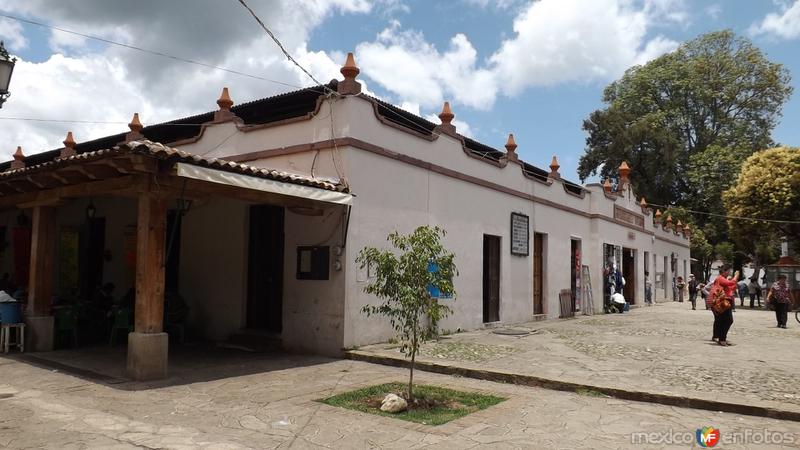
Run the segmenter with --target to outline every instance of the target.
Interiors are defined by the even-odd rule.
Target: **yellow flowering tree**
[[[724,193],[723,198],[727,211],[731,235],[737,242],[741,248],[746,250],[757,263],[759,259],[774,257],[774,252],[781,237],[786,236],[794,246],[800,244],[800,165],[800,148],[779,147],[757,152],[746,159],[734,186]]]

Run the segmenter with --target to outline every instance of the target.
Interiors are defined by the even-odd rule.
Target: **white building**
[[[143,346],[132,336],[128,353],[159,361],[157,369],[132,370],[138,378],[161,377],[166,369],[166,343],[157,310],[164,288],[179,291],[190,307],[186,333],[216,341],[247,332],[272,333],[288,349],[336,356],[345,348],[388,340],[392,333],[386,320],[361,314],[362,306],[377,300],[362,292],[370,274],[355,265],[356,254],[365,246],[383,246],[390,231],[410,232],[419,225],[437,225],[447,230],[445,245],[455,253],[459,274],[455,282],[457,300],[445,299],[455,312],[441,323],[441,330],[476,329],[491,323],[510,324],[587,312],[603,313],[605,272],[614,260],[626,279],[625,297],[636,306],[644,302],[645,272],[649,270],[655,299],[672,297],[672,277],[689,275],[689,229],[656,215],[631,191],[628,166],[623,163],[618,184],[580,186],[562,179],[555,155],[547,171],[519,160],[512,134],[503,152],[458,134],[447,102],[438,125],[360,92],[355,64],[350,56],[342,71],[346,79],[233,107],[226,88],[214,112],[142,128],[134,119],[130,132],[76,145],[68,138],[63,149],[16,159],[0,168],[0,207],[5,207],[6,234],[12,248],[2,260],[4,271],[14,274],[25,262],[24,236],[25,220],[18,220],[20,212],[33,217],[33,250],[28,317],[45,318],[43,328],[52,327],[52,310],[42,294],[85,295],[100,282],[114,282],[117,296],[137,285],[135,336],[161,335],[157,347]],[[166,254],[165,275],[143,264],[136,255],[157,248]],[[142,250],[142,239],[152,239],[154,225],[167,228],[164,243]],[[55,245],[47,280],[35,255]],[[147,213],[162,198],[166,209],[186,210],[180,222],[165,212]],[[52,338],[34,324],[40,348],[52,348]],[[564,289],[575,293],[573,302],[561,304],[558,296]]]

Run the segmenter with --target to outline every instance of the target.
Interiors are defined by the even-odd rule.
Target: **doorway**
[[[91,299],[97,290],[103,283],[104,254],[105,244],[106,218],[101,217],[87,218],[86,223],[80,228],[79,247],[79,290],[81,298]]]
[[[533,310],[535,315],[544,314],[543,307],[543,261],[544,234],[538,233],[534,233],[533,286]]]
[[[623,294],[628,304],[636,304],[636,300],[635,296],[636,292],[636,281],[635,249],[623,248],[622,268],[623,276],[625,279],[625,284],[623,288]]]
[[[499,321],[500,267],[500,236],[484,235],[483,240],[483,322],[486,323]]]
[[[282,293],[284,258],[284,211],[283,207],[268,205],[255,205],[250,207],[249,230],[248,265],[248,285],[246,323],[247,328],[277,333],[282,332]]]
[[[580,311],[581,305],[580,301],[582,292],[581,287],[581,240],[572,238],[571,241],[571,259],[570,282],[570,288],[572,296],[572,303],[571,307],[573,312]]]

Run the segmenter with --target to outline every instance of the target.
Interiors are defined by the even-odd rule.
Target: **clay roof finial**
[[[345,80],[354,81],[357,76],[360,72],[360,69],[356,65],[353,53],[352,52],[348,52],[344,66],[341,67],[340,71],[345,78]]]
[[[515,141],[513,133],[510,133],[506,142],[505,147],[507,151],[506,157],[510,160],[514,161],[518,161],[518,156],[516,150],[518,146]]]
[[[220,110],[229,111],[231,107],[232,107],[234,103],[230,97],[228,87],[224,87],[219,98],[216,102]]]
[[[442,122],[442,124],[450,124],[455,117],[452,111],[450,106],[449,101],[444,101],[443,108],[441,112],[438,116]]]
[[[128,142],[144,138],[141,132],[144,127],[140,121],[138,113],[134,113],[133,117],[131,121],[128,126],[131,131],[125,135],[125,142]]]
[[[662,213],[659,208],[658,210],[657,208],[655,215],[654,214],[655,222],[658,224],[660,224],[662,215]]]
[[[64,141],[63,140],[64,147],[60,153],[60,158],[67,158],[76,155],[76,152],[74,148],[76,144],[71,131],[69,131]]]
[[[455,135],[456,131],[455,126],[451,123],[455,116],[452,111],[450,106],[449,101],[445,101],[441,113],[437,116],[441,119],[441,124],[436,128],[446,134]]]
[[[13,160],[10,166],[10,170],[14,170],[21,169],[25,167],[24,156],[21,146],[18,146],[13,156]]]
[[[603,184],[603,188],[606,194],[607,193],[611,193],[612,186],[611,182],[609,178],[606,178]]]
[[[134,133],[138,133],[142,131],[143,127],[142,123],[141,123],[139,118],[138,111],[136,114],[135,112],[131,121],[128,125],[130,130]]]
[[[556,155],[553,155],[551,162],[549,166],[551,170],[548,176],[553,179],[558,179],[560,178],[560,174],[558,171],[560,167]]]
[[[648,205],[646,201],[645,197],[642,197],[640,201],[640,205],[642,209],[648,208],[647,207]]]
[[[629,176],[631,170],[626,161],[624,161],[619,165],[619,170],[620,178],[627,179]]]
[[[344,81],[339,81],[336,89],[339,94],[348,95],[358,95],[361,91],[361,84],[355,79],[360,72],[360,70],[356,65],[353,53],[349,52],[346,59],[345,64],[341,67],[340,71],[344,77]]]

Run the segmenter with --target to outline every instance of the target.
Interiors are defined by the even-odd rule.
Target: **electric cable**
[[[663,205],[647,202],[648,206],[654,206],[665,209],[674,208],[680,208],[685,211],[695,214],[698,214],[735,220],[743,220],[773,223],[800,225],[800,221],[787,220],[769,219],[755,218],[751,217],[735,216],[714,213],[703,211],[693,210],[674,205],[670,206]]]
[[[278,84],[299,89],[303,87],[297,85],[252,74],[247,73],[237,70],[185,58],[154,50],[144,48],[129,44],[126,44],[108,39],[75,31],[33,20],[10,15],[0,11],[0,17],[54,30],[106,43],[149,54],[163,57],[186,63],[200,66],[233,74]]]

